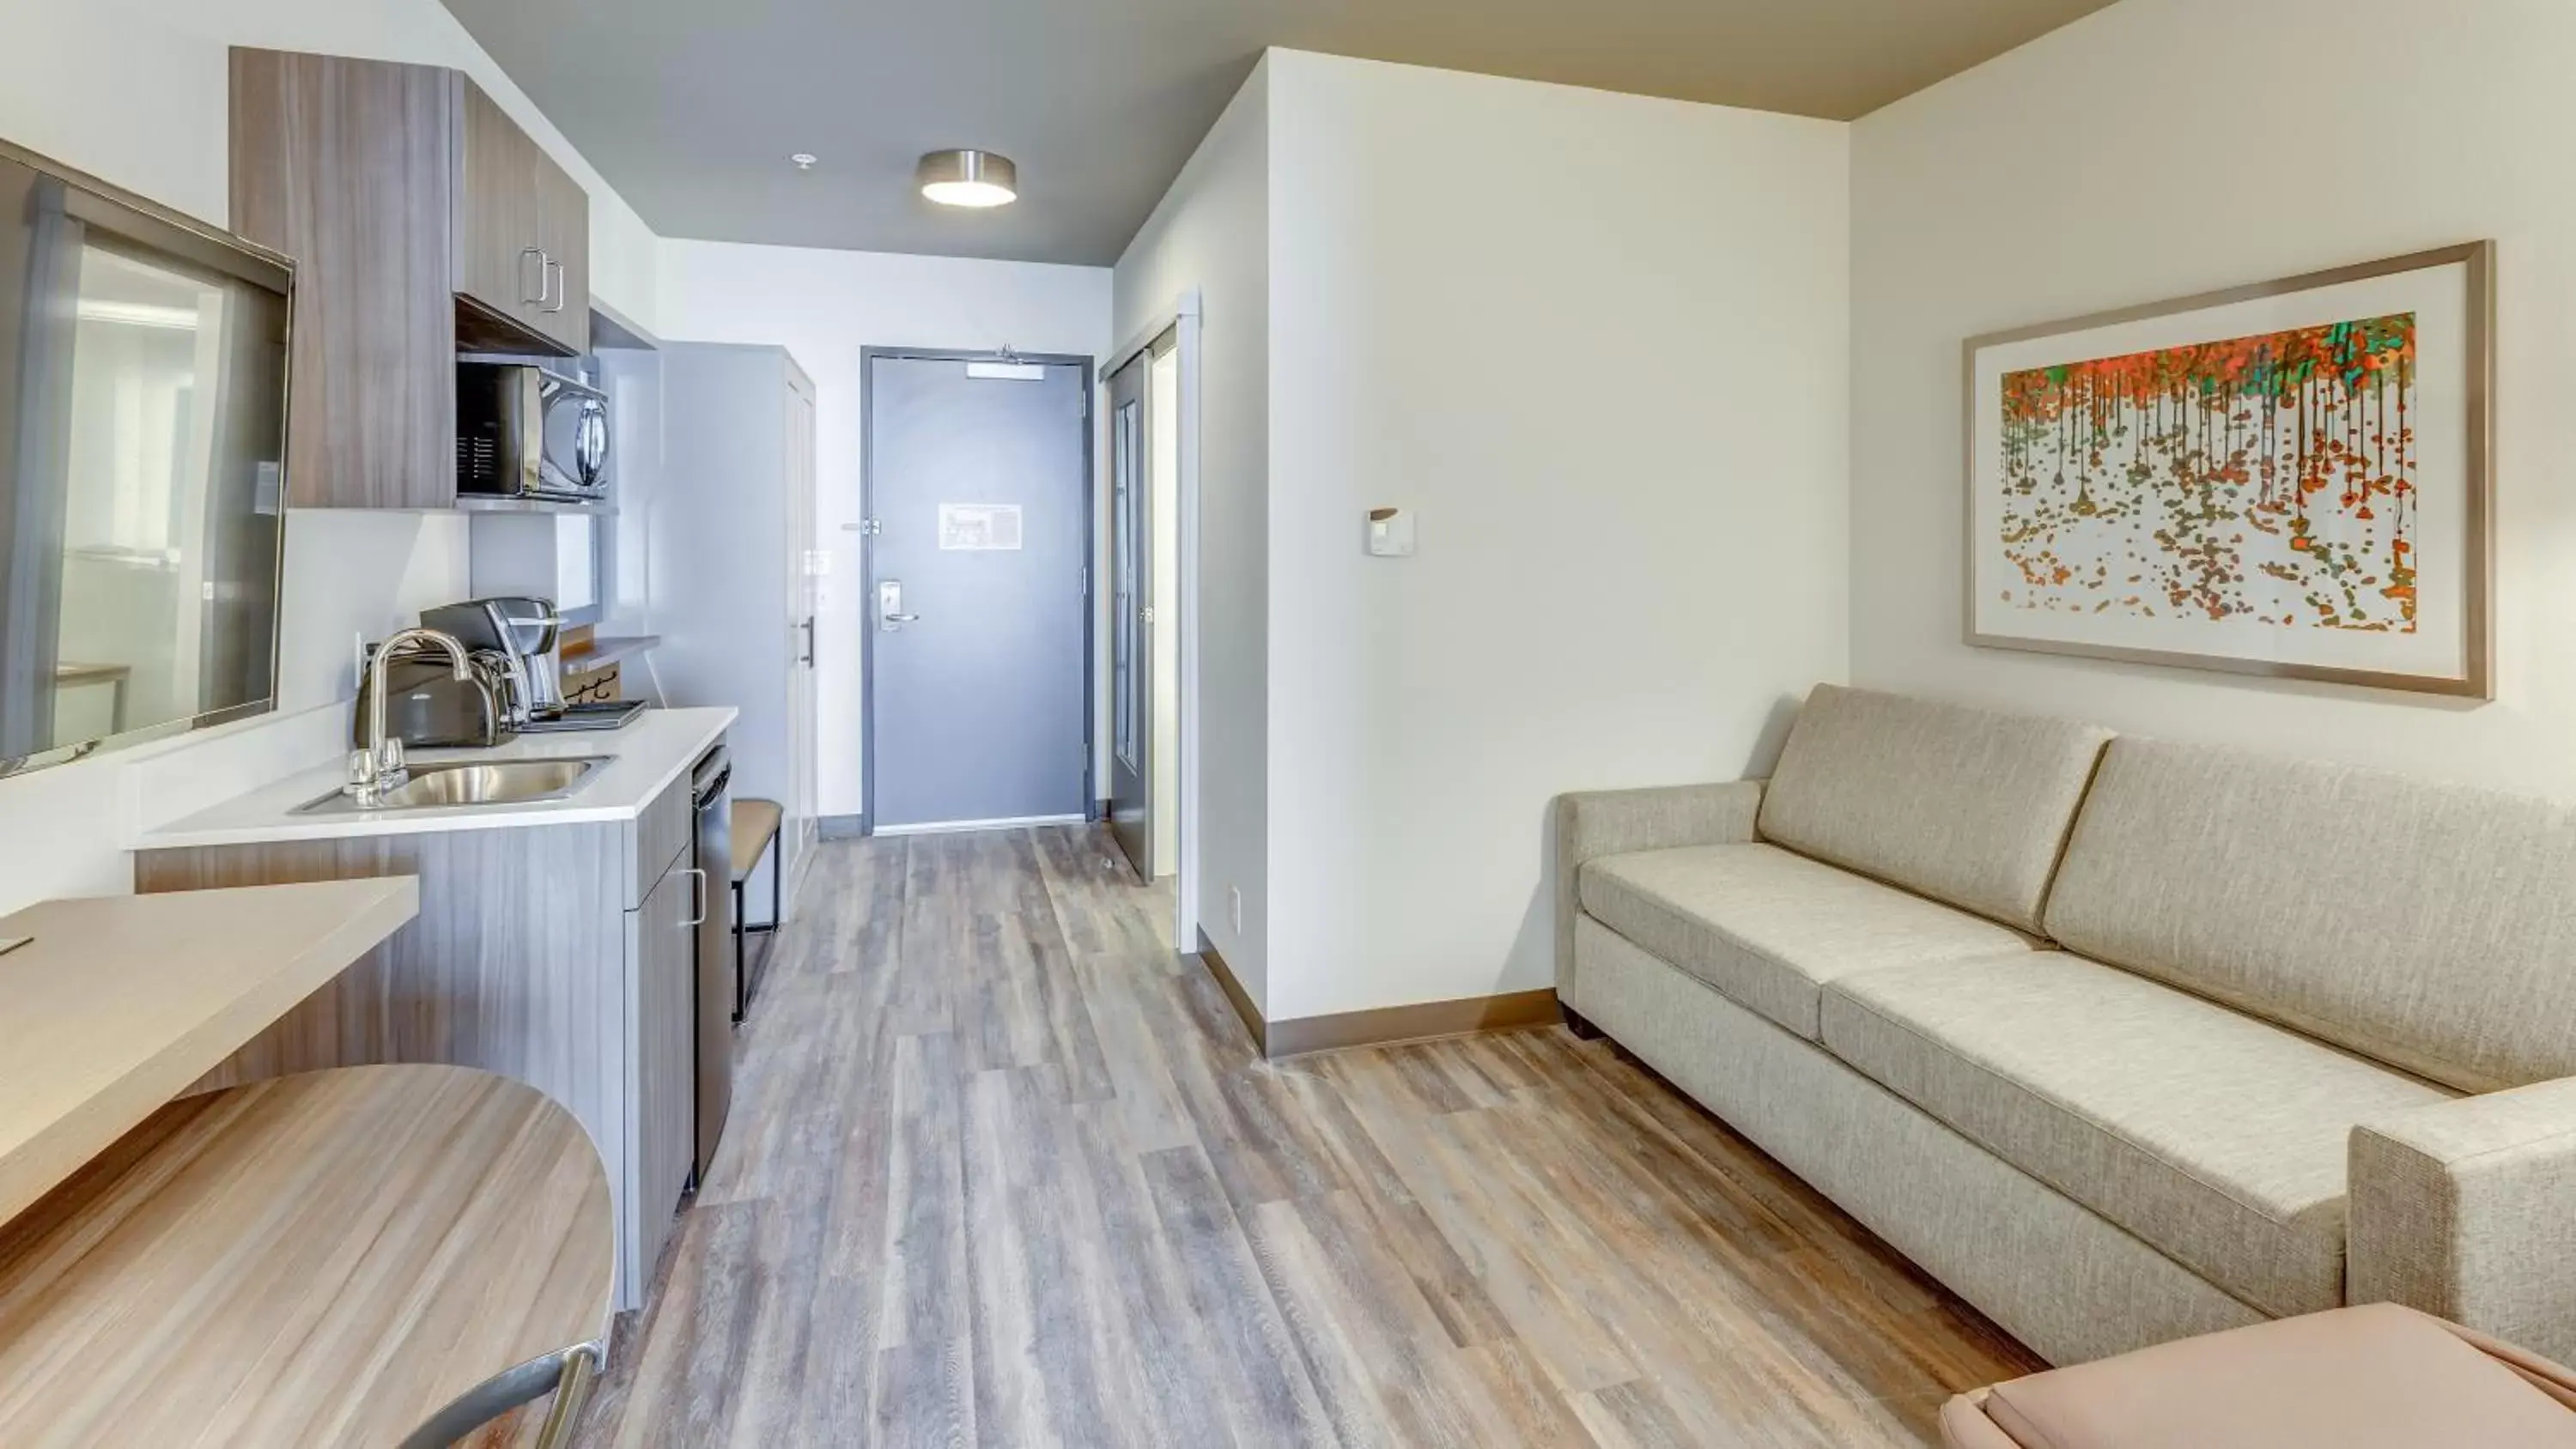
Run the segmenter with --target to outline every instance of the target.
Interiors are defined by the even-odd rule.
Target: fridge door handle
[[[709,907],[709,889],[708,874],[704,869],[690,868],[684,872],[693,879],[693,915],[684,925],[693,928],[702,925],[707,918]]]

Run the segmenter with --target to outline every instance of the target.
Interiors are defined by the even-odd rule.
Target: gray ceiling
[[[668,236],[1096,264],[1114,261],[1266,46],[1274,45],[1828,117],[1851,118],[2009,49],[2110,0],[446,0],[448,6],[656,231]],[[908,182],[919,153],[953,145],[997,150],[1019,162],[1023,199],[996,212],[962,213],[921,202]],[[823,160],[800,176],[785,158],[803,150]]]

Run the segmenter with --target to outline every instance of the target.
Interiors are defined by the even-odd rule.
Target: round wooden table
[[[172,1102],[0,1230],[0,1443],[19,1449],[114,1445],[401,1446],[462,1399],[468,1416],[564,1382],[558,1418],[575,1411],[608,1326],[614,1249],[607,1179],[587,1135],[570,1114],[528,1086],[467,1068],[404,1065],[350,1068],[280,1078]]]

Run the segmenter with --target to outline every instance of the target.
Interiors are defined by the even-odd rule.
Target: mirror
[[[228,237],[13,150],[0,148],[0,773],[77,757],[104,744],[232,719],[271,707],[274,691],[289,275],[282,264]]]

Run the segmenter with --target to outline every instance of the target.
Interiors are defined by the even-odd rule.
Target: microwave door
[[[550,374],[543,377],[545,401],[542,458],[546,492],[595,498],[604,492],[609,443],[609,433],[604,397],[593,388]]]

